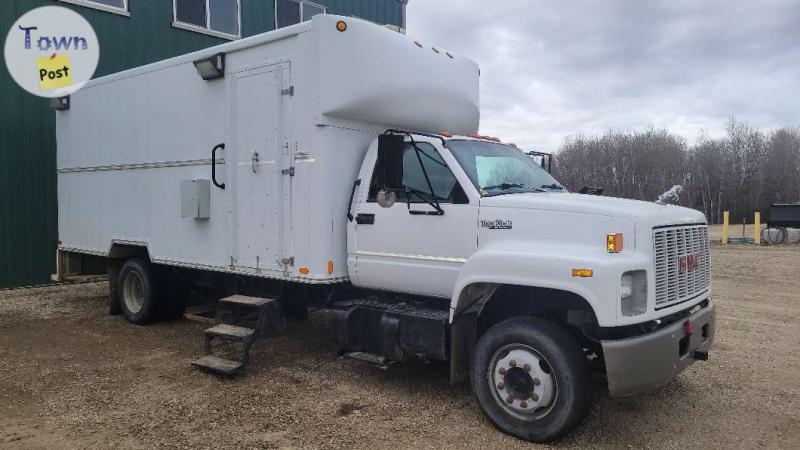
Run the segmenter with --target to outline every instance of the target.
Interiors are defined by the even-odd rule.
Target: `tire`
[[[591,379],[587,361],[581,347],[573,336],[556,324],[539,318],[519,317],[506,320],[493,326],[483,334],[477,343],[473,353],[470,376],[473,393],[484,415],[500,430],[518,438],[534,442],[546,442],[560,438],[580,424],[587,414],[591,405],[592,395]]]
[[[157,289],[155,274],[149,264],[140,259],[129,259],[122,267],[119,274],[117,289],[120,307],[127,320],[134,324],[144,324],[158,319]]]

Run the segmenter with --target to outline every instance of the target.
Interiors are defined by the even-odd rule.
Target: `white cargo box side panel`
[[[351,191],[367,149],[376,136],[374,132],[352,130],[330,126],[322,127],[316,126],[313,133],[304,134],[298,139],[295,163],[296,174],[293,178],[292,191],[292,219],[293,252],[296,272],[301,266],[309,269],[308,279],[342,278],[347,277],[347,216]],[[328,274],[328,260],[333,263],[333,273]]]
[[[436,52],[429,46],[418,47],[412,38],[387,30],[360,19],[343,18],[348,25],[344,33],[337,30],[336,23],[341,17],[319,15],[313,19],[313,31],[319,47],[320,113],[329,116],[387,125],[397,128],[431,132],[449,131],[460,134],[477,133],[479,122],[479,68],[473,60],[454,55],[450,58],[444,50]]]
[[[320,48],[312,32],[300,32],[297,36],[296,58],[292,60],[292,84],[295,89],[290,102],[292,119],[290,125],[293,176],[285,178],[291,180],[291,247],[289,255],[294,258],[294,266],[289,267],[293,278],[315,283],[322,282],[343,281],[348,278],[346,248],[346,216],[351,190],[369,144],[385,127],[375,127],[363,122],[339,120],[337,126],[322,125],[318,121],[319,82],[318,61]],[[374,25],[378,33],[390,31]],[[311,22],[305,22],[306,27],[311,30]],[[308,273],[299,272],[301,268],[308,269]]]
[[[65,249],[106,255],[113,242],[144,244],[155,262],[190,267],[283,277],[283,272],[272,272],[282,264],[274,256],[282,256],[289,237],[271,235],[269,242],[263,240],[263,218],[278,215],[289,201],[273,203],[259,200],[290,192],[272,189],[268,181],[282,180],[281,171],[288,163],[287,137],[278,130],[291,119],[274,116],[288,100],[281,93],[283,78],[290,79],[288,56],[294,53],[294,34],[282,29],[276,42],[252,40],[250,45],[243,45],[241,41],[100,78],[72,96],[71,109],[57,113],[59,215],[59,236]],[[222,143],[227,146],[217,152],[216,177],[227,189],[211,186],[208,219],[199,220],[181,215],[181,181],[211,178],[212,147]],[[204,81],[198,75],[191,59],[214,53],[226,48],[226,75],[223,79]],[[247,130],[265,130],[264,135],[247,134],[231,125],[235,114],[238,123],[254,119]],[[262,158],[252,172],[252,152],[259,152]]]
[[[211,178],[211,147],[226,140],[227,128],[227,110],[218,106],[225,102],[226,88],[224,83],[205,82],[198,77],[193,65],[189,62],[159,68],[128,76],[99,79],[72,96],[70,110],[58,112],[57,127],[58,151],[59,236],[65,247],[105,254],[113,241],[147,244],[152,258],[168,259],[205,266],[223,266],[228,259],[227,224],[227,207],[221,190],[211,189],[209,219],[201,220],[181,216],[181,180]],[[225,182],[224,166],[218,165],[219,178]]]
[[[211,148],[209,144],[222,142],[225,135],[227,111],[219,105],[225,101],[226,91],[225,81],[205,82],[198,76],[192,63],[187,62],[176,65],[165,66],[121,77],[114,75],[91,82],[88,86],[72,95],[70,109],[57,115],[58,169],[120,165],[125,169],[134,164],[146,163],[209,160]]]

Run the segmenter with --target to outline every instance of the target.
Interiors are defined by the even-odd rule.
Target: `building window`
[[[276,0],[275,7],[276,29],[296,24],[305,21],[310,20],[314,15],[326,13],[326,7],[319,4],[304,0]]]
[[[59,0],[62,2],[83,6],[95,9],[114,13],[122,15],[129,16],[128,7],[128,0]]]
[[[233,39],[241,36],[240,25],[240,0],[174,0],[174,19],[173,26],[180,28],[226,38]]]

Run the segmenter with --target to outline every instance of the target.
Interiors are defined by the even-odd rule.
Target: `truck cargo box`
[[[403,35],[360,19],[319,14],[311,21],[96,79],[72,96],[69,109],[57,112],[59,232],[62,250],[107,256],[115,244],[145,246],[153,263],[315,283],[346,281],[346,217],[349,195],[366,150],[378,134],[391,127],[427,132],[475,132],[478,127],[478,68],[474,61],[420,44]],[[224,77],[206,80],[200,77],[194,63],[218,56],[224,59]],[[339,31],[339,21],[346,22],[346,31]]]

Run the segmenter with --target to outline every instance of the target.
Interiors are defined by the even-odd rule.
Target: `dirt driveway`
[[[143,327],[128,325],[121,316],[107,316],[103,283],[0,291],[0,448],[166,447],[170,448],[223,447],[252,448],[308,447],[431,447],[507,448],[531,446],[496,431],[479,413],[465,386],[449,387],[447,365],[414,363],[393,366],[386,372],[337,359],[320,325],[321,318],[315,316],[309,324],[292,326],[286,336],[264,342],[257,350],[249,376],[230,382],[191,369],[190,362],[202,353],[201,336],[204,325],[186,320]],[[712,247],[714,293],[719,312],[717,340],[708,362],[695,364],[671,384],[655,392],[633,398],[609,399],[600,382],[590,417],[576,432],[553,447],[700,447],[711,448],[800,447],[800,247],[766,248]]]

